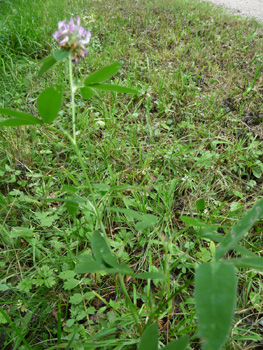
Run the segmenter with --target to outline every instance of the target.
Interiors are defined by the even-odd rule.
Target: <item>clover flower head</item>
[[[58,30],[53,33],[53,37],[58,41],[59,46],[63,48],[63,50],[70,51],[73,63],[77,64],[80,58],[84,58],[88,53],[85,47],[90,41],[91,34],[89,30],[85,30],[80,24],[80,17],[76,15],[76,25],[72,17],[67,25],[65,20],[58,22]]]

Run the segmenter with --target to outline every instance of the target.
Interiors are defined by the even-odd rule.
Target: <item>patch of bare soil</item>
[[[216,5],[223,6],[228,9],[239,15],[252,18],[253,17],[257,19],[258,20],[263,22],[263,1],[261,0],[201,0],[204,1],[209,1],[214,4]]]

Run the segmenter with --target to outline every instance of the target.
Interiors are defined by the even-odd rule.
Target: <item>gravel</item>
[[[214,4],[216,5],[223,6],[228,9],[239,15],[252,18],[253,17],[257,19],[258,20],[263,22],[263,0],[203,0],[205,1],[209,1]]]

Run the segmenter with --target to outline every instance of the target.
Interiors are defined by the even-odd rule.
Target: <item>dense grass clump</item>
[[[48,126],[0,128],[0,250],[0,305],[9,319],[0,314],[0,349],[136,349],[140,334],[121,290],[119,276],[96,273],[81,275],[74,272],[76,257],[84,252],[91,252],[90,238],[98,226],[92,205],[94,197],[112,250],[120,261],[127,264],[137,273],[163,271],[166,279],[136,280],[128,276],[123,282],[142,326],[151,318],[159,324],[160,347],[181,336],[189,334],[192,349],[200,349],[193,293],[193,279],[196,266],[215,257],[215,241],[200,239],[197,227],[181,219],[186,215],[216,228],[218,233],[225,234],[262,196],[263,150],[262,146],[263,90],[263,25],[255,21],[232,16],[206,3],[178,0],[113,0],[101,1],[3,0],[0,18],[0,106],[36,114],[36,100],[40,92],[52,82],[64,83],[65,97],[58,121],[66,129],[71,121],[66,66],[62,63],[41,78],[37,78],[40,60],[49,55],[56,45],[52,35],[59,21],[79,14],[83,25],[91,31],[89,54],[75,69],[75,74],[80,77],[115,61],[123,63],[120,72],[112,79],[114,83],[134,87],[142,93],[134,96],[100,92],[85,102],[76,94],[78,142],[94,194],[93,199],[73,148],[65,136]],[[261,274],[252,269],[239,272],[237,306],[232,332],[225,349],[256,348],[261,340]],[[257,254],[261,253],[262,224],[260,220],[243,241],[243,246]],[[75,212],[64,203],[63,198],[76,196],[86,199]],[[155,225],[141,225],[137,212],[145,218],[156,217]],[[163,304],[158,315],[155,308]],[[233,251],[228,256],[239,256]]]

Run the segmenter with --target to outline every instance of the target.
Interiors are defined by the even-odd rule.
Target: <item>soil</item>
[[[214,4],[216,5],[223,6],[226,8],[239,15],[252,18],[253,17],[257,19],[258,20],[263,22],[263,0],[202,0],[205,1],[209,1]]]

